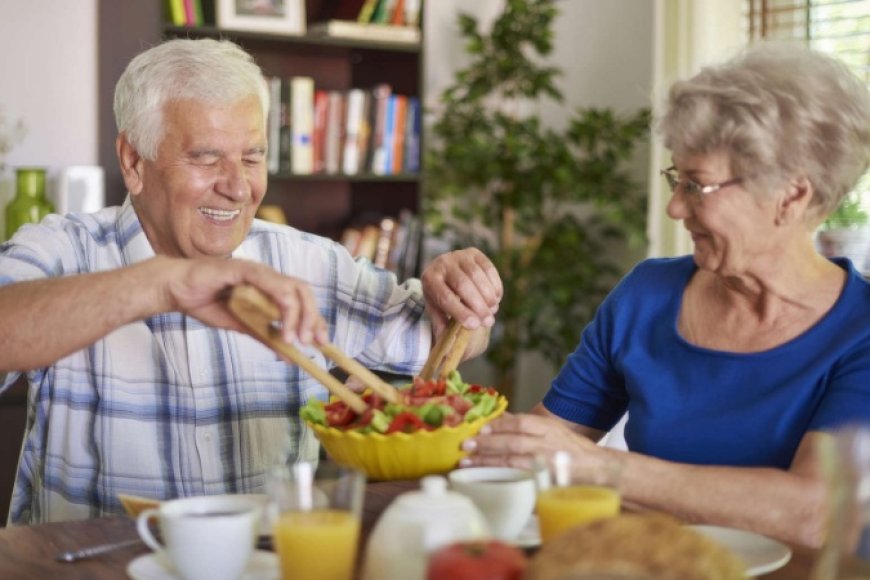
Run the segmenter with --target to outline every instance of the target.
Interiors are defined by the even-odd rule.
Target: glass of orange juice
[[[270,516],[272,523],[274,547],[279,557],[283,579],[353,580],[360,532],[365,479],[364,473],[325,461],[318,465],[306,461],[289,466],[276,468],[268,473],[266,485],[270,501]]]
[[[553,462],[554,480],[552,485],[546,485],[539,489],[536,501],[536,506],[541,538],[543,543],[571,528],[605,518],[619,516],[621,505],[619,490],[619,473],[615,470],[608,473],[599,473],[585,482],[572,478],[570,466],[570,455],[565,452],[556,452]]]

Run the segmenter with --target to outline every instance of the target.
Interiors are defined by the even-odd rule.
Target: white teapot
[[[491,537],[485,518],[470,499],[456,492],[448,491],[446,478],[438,476],[427,476],[421,480],[421,490],[403,493],[396,498],[382,514],[368,540],[362,578],[366,580],[425,580],[429,553],[452,542]]]

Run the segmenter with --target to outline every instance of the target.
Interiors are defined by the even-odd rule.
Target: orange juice
[[[281,561],[282,579],[287,580],[352,580],[360,528],[360,521],[351,512],[340,510],[324,509],[310,511],[286,512],[281,515],[274,525],[274,545]]]
[[[541,492],[537,497],[536,506],[542,541],[545,541],[572,527],[600,519],[618,515],[620,510],[620,498],[617,491],[610,488],[589,485],[583,486],[555,487]]]

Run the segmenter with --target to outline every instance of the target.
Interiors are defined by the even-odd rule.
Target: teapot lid
[[[432,475],[421,478],[420,490],[403,493],[396,498],[395,507],[403,510],[407,509],[417,512],[422,511],[469,510],[475,510],[476,508],[469,498],[461,494],[447,490],[447,481],[444,477]]]

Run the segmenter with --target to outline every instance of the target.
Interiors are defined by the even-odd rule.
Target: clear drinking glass
[[[280,560],[283,579],[316,578],[320,580],[352,580],[358,549],[365,481],[365,475],[361,472],[329,462],[314,463],[304,462],[273,469],[267,476],[266,486],[270,501],[270,517],[273,529],[273,543]]]
[[[587,478],[580,479],[572,475],[571,457],[567,452],[561,451],[555,454],[550,464],[551,478],[538,477],[539,487],[536,503],[536,507],[542,543],[557,536],[571,528],[601,519],[619,515],[621,507],[619,488],[620,473],[618,469],[611,469],[606,472],[592,474]]]
[[[819,551],[812,575],[812,580],[849,580],[870,577],[870,425],[852,425],[840,429],[834,433],[832,438],[822,440],[818,451],[827,485],[828,513],[827,536],[823,548]]]

